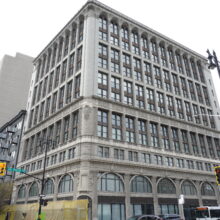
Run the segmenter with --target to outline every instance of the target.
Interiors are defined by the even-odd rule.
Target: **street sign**
[[[11,168],[7,168],[8,171],[20,172],[21,173],[26,173],[26,170],[22,169]]]
[[[6,165],[7,167],[6,162],[0,162],[0,176],[5,176],[6,174]]]

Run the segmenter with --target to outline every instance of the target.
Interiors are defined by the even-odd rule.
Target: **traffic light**
[[[5,176],[6,174],[6,162],[0,162],[0,176]]]
[[[41,205],[46,206],[48,205],[48,200],[44,199],[46,200],[42,199],[41,200]]]
[[[220,185],[220,166],[216,166],[215,168],[214,166],[215,171],[216,179],[218,185]]]

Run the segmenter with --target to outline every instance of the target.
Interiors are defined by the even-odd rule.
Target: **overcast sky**
[[[101,2],[138,21],[149,27],[207,57],[206,51],[208,47],[211,51],[215,50],[220,60],[220,0],[131,0],[101,0]],[[0,60],[4,54],[6,54],[14,56],[17,51],[34,57],[38,55],[41,51],[87,1],[85,0],[1,0],[0,5]],[[213,70],[212,72],[215,83],[216,90],[220,101],[220,80],[217,71]]]

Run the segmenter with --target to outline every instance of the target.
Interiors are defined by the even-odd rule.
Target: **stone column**
[[[157,184],[156,177],[152,177],[152,191],[153,197],[154,209],[154,213],[155,215],[159,215],[160,211],[159,208],[158,199],[157,188]]]

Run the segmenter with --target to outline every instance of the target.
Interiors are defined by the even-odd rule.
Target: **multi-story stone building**
[[[91,219],[100,219],[123,220],[129,216],[141,213],[182,213],[177,201],[181,193],[185,195],[184,209],[201,205],[215,205],[220,204],[219,190],[216,183],[213,166],[219,164],[220,152],[220,118],[211,116],[220,113],[211,74],[207,67],[207,61],[205,57],[134,20],[96,1],[88,1],[82,8],[42,51],[34,61],[35,65],[28,103],[28,115],[25,127],[22,150],[19,159],[19,166],[34,175],[41,177],[43,168],[45,146],[39,141],[46,138],[54,140],[56,144],[48,144],[48,155],[46,161],[46,174],[48,178],[45,184],[45,195],[50,200],[69,200],[83,198],[91,198]],[[28,203],[37,201],[40,184],[30,177],[21,174],[16,177],[15,190],[13,203]]]
[[[2,126],[13,118],[21,109],[25,109],[27,101],[29,89],[30,85],[31,75],[33,71],[33,58],[29,56],[20,53],[16,53],[15,57],[10,56],[6,54],[0,61],[0,126]]]
[[[7,166],[7,168],[16,168],[18,159],[18,154],[20,147],[21,138],[23,129],[24,119],[26,114],[26,110],[21,110],[18,114],[9,121],[3,125],[0,129],[0,162],[6,162]],[[13,171],[6,170],[6,175],[2,176],[0,176],[0,182],[3,182],[10,181],[14,180],[15,174]]]

